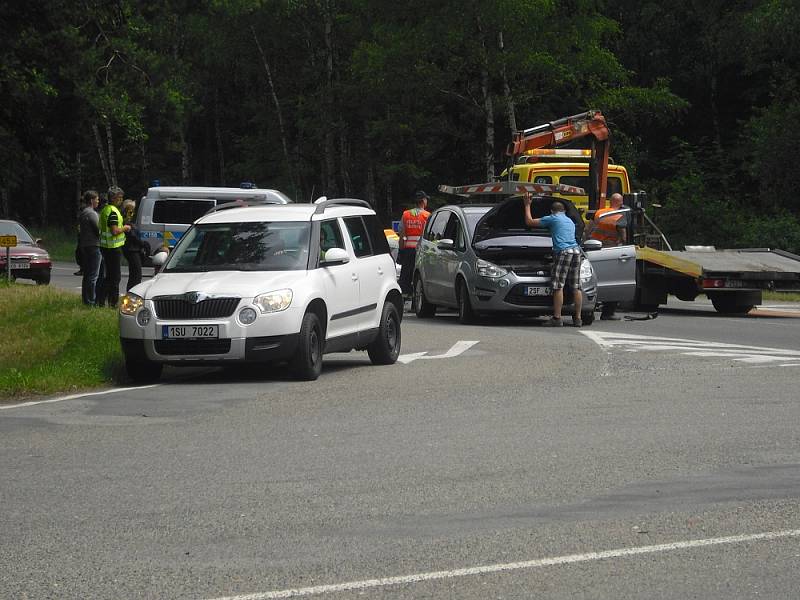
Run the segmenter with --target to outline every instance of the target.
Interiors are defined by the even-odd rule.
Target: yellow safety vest
[[[99,214],[99,223],[100,239],[99,246],[102,248],[119,248],[125,245],[125,236],[124,232],[114,235],[108,226],[108,218],[112,213],[116,214],[118,222],[118,227],[123,227],[123,219],[119,210],[111,204],[106,204],[101,210]]]

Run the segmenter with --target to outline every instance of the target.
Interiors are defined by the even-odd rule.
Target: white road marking
[[[407,584],[436,580],[562,565],[688,549],[721,545],[773,540],[785,538],[800,537],[800,529],[712,538],[689,540],[663,544],[625,548],[553,557],[520,562],[496,564],[460,569],[419,573],[415,574],[334,584],[221,597],[213,600],[267,600],[298,597]]]
[[[663,351],[683,354],[688,356],[729,358],[736,361],[755,364],[772,363],[784,363],[800,360],[800,351],[787,349],[762,347],[697,340],[593,331],[580,331],[604,349],[619,348],[628,352],[649,351]]]
[[[147,389],[164,385],[161,383],[142,386],[137,386],[121,388],[116,388],[95,392],[78,393],[70,395],[38,401],[33,401],[10,405],[0,405],[0,410],[5,410],[43,404],[53,403],[85,397],[97,396],[122,392],[126,391]]]
[[[480,341],[462,341],[460,340],[453,345],[447,352],[439,355],[428,355],[427,351],[400,355],[397,360],[404,364],[408,364],[416,360],[423,359],[438,359],[453,358],[458,356],[479,342]]]

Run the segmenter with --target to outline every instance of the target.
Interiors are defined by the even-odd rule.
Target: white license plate
[[[11,264],[11,269],[30,269],[30,263],[16,263],[12,261]]]
[[[524,295],[529,296],[547,296],[551,295],[551,288],[542,286],[526,286],[524,289]]]
[[[219,325],[162,325],[162,339],[217,339],[219,336]]]

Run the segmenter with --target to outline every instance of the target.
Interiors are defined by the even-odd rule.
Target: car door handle
[[[383,275],[384,271],[383,271],[382,267],[378,267],[377,271],[379,275]]]
[[[356,273],[352,273],[351,276],[352,280],[354,281],[358,281],[359,277],[358,276]]]
[[[628,259],[632,258],[632,255],[625,254],[621,254],[619,257],[619,260],[624,261],[628,260]]]

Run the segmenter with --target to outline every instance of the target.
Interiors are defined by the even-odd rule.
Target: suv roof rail
[[[338,206],[355,206],[367,208],[371,210],[374,208],[366,201],[360,199],[348,198],[336,198],[332,199],[317,200],[315,203],[316,207],[314,214],[322,214],[327,207]]]
[[[210,214],[216,212],[233,208],[237,208],[253,206],[277,205],[282,206],[285,204],[275,198],[253,198],[251,199],[238,199],[234,201],[222,203],[215,206],[208,210],[205,214]]]

